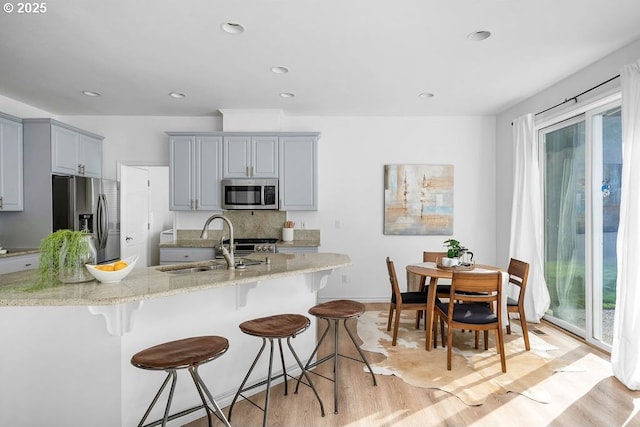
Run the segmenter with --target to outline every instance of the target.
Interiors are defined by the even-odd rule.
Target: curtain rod
[[[541,111],[534,114],[536,116],[551,110],[571,101],[578,102],[577,98],[604,85],[620,77],[619,74],[603,82],[584,91],[574,96],[575,97],[568,98],[561,102],[546,109]]]
[[[620,77],[619,73],[618,75],[612,77],[605,81],[582,92],[570,98],[567,98],[563,101],[544,110],[538,112],[533,115],[536,116],[551,110],[567,103],[571,101],[578,102],[577,98],[604,85]],[[510,123],[513,125],[513,122]]]

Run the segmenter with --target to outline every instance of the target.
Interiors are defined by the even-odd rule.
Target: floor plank
[[[348,427],[427,426],[473,426],[512,427],[516,425],[568,427],[579,426],[640,426],[640,416],[633,402],[640,397],[640,392],[630,391],[611,375],[608,355],[587,345],[544,322],[531,326],[545,333],[544,339],[551,344],[571,348],[570,356],[588,370],[580,373],[557,373],[549,379],[546,386],[551,396],[551,404],[542,404],[513,393],[490,396],[483,406],[467,406],[456,397],[440,390],[414,387],[394,376],[376,375],[378,386],[374,387],[369,373],[364,371],[362,363],[340,358],[339,414],[333,413],[333,383],[313,374],[312,378],[325,405],[326,416],[321,418],[319,406],[310,388],[302,387],[297,395],[292,393],[296,382],[290,380],[289,395],[283,396],[283,383],[272,388],[269,418],[269,426],[343,426]],[[262,412],[246,401],[240,401],[234,408],[231,425],[249,427],[262,425]],[[357,358],[357,352],[343,330],[340,337],[340,352]],[[324,355],[332,351],[333,339],[328,336],[318,354]],[[331,376],[333,363],[328,362],[317,367],[318,372]],[[384,359],[382,355],[366,352],[369,362],[374,363]],[[186,427],[207,427],[205,417],[187,425]],[[385,310],[387,304],[367,304],[367,310]],[[263,402],[264,392],[254,397]],[[222,408],[227,415],[228,408]],[[216,426],[223,424],[216,420]]]

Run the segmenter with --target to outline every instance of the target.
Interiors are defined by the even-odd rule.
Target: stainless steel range
[[[234,253],[236,257],[241,257],[256,253],[276,253],[276,248],[277,238],[234,238]],[[231,240],[227,239],[222,242],[228,247]],[[223,254],[216,252],[216,257],[222,257]]]

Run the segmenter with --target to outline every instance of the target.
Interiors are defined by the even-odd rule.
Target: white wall
[[[497,220],[500,225],[497,230],[497,245],[496,252],[498,259],[508,259],[509,251],[511,207],[513,196],[513,170],[512,166],[513,158],[511,122],[516,118],[528,113],[537,113],[557,104],[601,83],[620,73],[621,67],[640,59],[640,39],[568,77],[559,83],[504,111],[498,115],[496,124],[497,148],[497,162],[499,166],[496,182],[496,202]],[[578,100],[582,102],[612,89],[620,86],[620,78],[587,94]],[[540,119],[547,118],[562,111],[562,107],[536,117]]]
[[[345,253],[351,256],[354,265],[340,270],[330,277],[327,287],[320,291],[320,298],[352,298],[364,301],[388,301],[390,292],[385,260],[388,255],[395,261],[399,277],[404,283],[404,265],[421,261],[423,250],[443,250],[443,241],[452,236],[399,236],[383,235],[383,173],[385,164],[454,164],[454,237],[460,240],[475,252],[477,260],[487,263],[495,263],[495,117],[426,117],[406,118],[384,117],[286,117],[284,130],[309,130],[322,132],[319,144],[319,212],[290,212],[288,217],[297,223],[306,222],[306,228],[321,229],[321,251]]]

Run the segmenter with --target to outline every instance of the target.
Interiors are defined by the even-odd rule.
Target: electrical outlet
[[[348,283],[348,279],[347,275],[342,275],[341,278],[343,284]]]
[[[302,221],[301,220],[300,225],[301,229],[306,229],[306,222]]]
[[[337,229],[341,229],[342,225],[340,220],[336,220],[335,223],[335,228]]]

